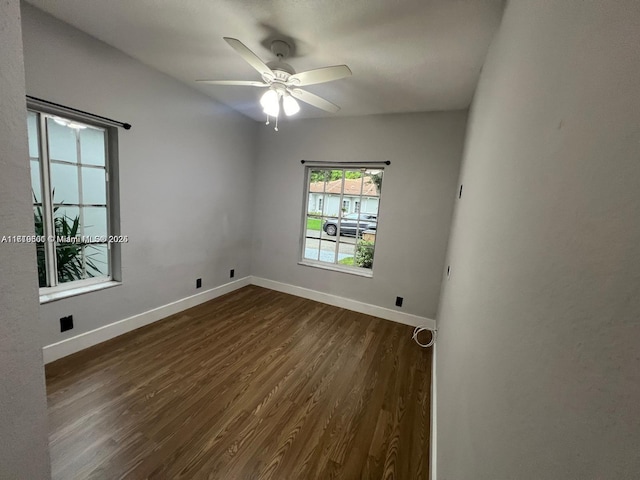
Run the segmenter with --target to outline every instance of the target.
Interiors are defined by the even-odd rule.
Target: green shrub
[[[364,268],[372,268],[374,252],[374,242],[362,240],[359,240],[357,246],[355,254],[355,262],[357,266]]]

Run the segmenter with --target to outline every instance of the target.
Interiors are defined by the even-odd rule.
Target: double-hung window
[[[111,283],[118,270],[115,237],[117,241],[124,241],[115,235],[118,231],[114,197],[116,190],[112,184],[111,170],[115,167],[115,154],[109,150],[115,149],[115,129],[104,125],[89,123],[75,119],[29,109],[27,118],[35,237],[40,292],[41,300],[54,299],[59,292],[76,293],[101,288],[101,284]]]
[[[372,276],[376,239],[376,235],[379,230],[379,211],[382,185],[383,170],[379,168],[336,168],[332,166],[306,167],[305,184],[305,193],[306,199],[303,217],[303,230],[301,252],[301,264],[342,271],[367,276]]]

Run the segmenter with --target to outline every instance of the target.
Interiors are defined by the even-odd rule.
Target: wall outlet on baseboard
[[[402,307],[403,303],[403,297],[397,296],[396,299],[395,305],[399,307]]]
[[[197,289],[202,287],[202,279],[200,278],[199,277],[196,281],[196,287]]]
[[[68,315],[70,316],[61,317],[60,320],[60,331],[63,332],[73,329],[74,325],[73,324],[73,315]]]
[[[230,272],[230,278],[234,278],[235,274],[235,270],[233,269],[231,269]]]

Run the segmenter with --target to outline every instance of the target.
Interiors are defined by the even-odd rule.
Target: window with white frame
[[[326,167],[306,167],[305,183],[306,205],[304,213],[301,264],[309,265],[371,276],[373,267],[376,238],[379,224],[379,211],[383,173],[381,168],[337,168],[327,165]],[[355,205],[356,212],[349,212],[350,205]]]
[[[109,174],[115,158],[109,155],[110,135],[115,135],[115,130],[106,126],[86,123],[75,119],[29,109],[27,118],[32,192],[39,286],[41,295],[107,282],[113,279],[116,242],[126,241],[115,235],[115,213],[112,208],[114,191]]]

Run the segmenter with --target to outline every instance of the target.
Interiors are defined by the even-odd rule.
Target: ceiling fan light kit
[[[291,116],[294,115],[300,111],[300,107],[298,103],[294,98],[288,95],[283,98],[283,108],[287,116]]]
[[[269,89],[261,96],[260,103],[263,108],[264,113],[270,116],[277,117],[279,114],[279,96],[277,90]]]
[[[352,74],[351,70],[345,65],[332,66],[296,73],[292,66],[284,62],[291,50],[290,45],[280,40],[272,41],[271,50],[278,59],[266,64],[239,40],[228,37],[223,38],[250,65],[260,74],[263,83],[254,81],[202,80],[196,80],[199,82],[217,85],[249,86],[269,89],[260,97],[260,103],[267,118],[266,124],[269,125],[269,117],[274,117],[276,121],[275,131],[278,131],[277,122],[280,112],[282,102],[282,109],[288,117],[300,112],[300,106],[296,99],[315,107],[335,114],[340,108],[327,100],[301,88],[310,85],[324,83],[348,77]]]

